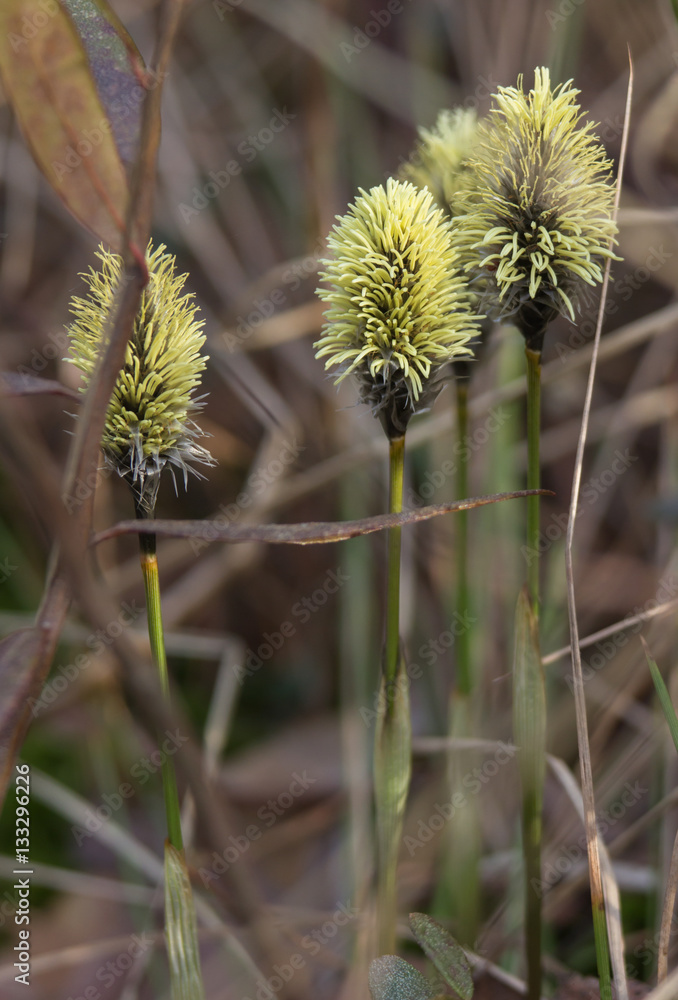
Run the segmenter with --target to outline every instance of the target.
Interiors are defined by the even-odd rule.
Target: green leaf
[[[434,919],[422,913],[411,913],[410,918],[410,925],[417,941],[448,985],[464,1000],[471,1000],[474,990],[474,986],[468,961],[462,948],[446,930]]]
[[[648,664],[661,706],[671,734],[675,746],[678,753],[678,719],[669,693],[657,664],[651,656],[646,643],[641,637]]]
[[[145,69],[142,56],[121,22],[105,0],[61,0],[76,28],[83,44],[98,93],[111,127],[120,158],[129,172],[136,162],[139,148],[143,102],[146,90],[142,84],[145,78]]]
[[[116,248],[120,246],[129,197],[127,177],[81,40],[74,24],[58,2],[38,4],[38,0],[2,0],[0,7],[0,73],[6,94],[37,164],[53,189],[76,218],[97,236]]]
[[[369,968],[368,983],[372,1000],[433,1000],[437,995],[437,991],[420,972],[407,962],[395,955],[386,955],[372,961]]]
[[[165,929],[170,970],[172,1000],[204,1000],[204,989],[202,979],[197,933],[197,924],[193,896],[185,860],[182,854],[166,840],[165,849]]]

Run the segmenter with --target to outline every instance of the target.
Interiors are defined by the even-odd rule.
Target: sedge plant
[[[443,385],[446,365],[455,357],[470,355],[468,344],[477,327],[470,296],[458,266],[449,222],[428,191],[391,178],[386,184],[361,193],[346,215],[339,218],[327,240],[332,257],[324,261],[323,281],[328,285],[317,292],[328,305],[321,337],[316,344],[318,358],[325,358],[325,368],[334,370],[337,383],[352,375],[361,400],[369,405],[382,426],[389,444],[389,512],[402,511],[405,435],[411,417],[430,406]],[[380,706],[375,737],[374,778],[377,829],[378,933],[380,952],[394,952],[396,932],[396,867],[411,769],[411,737],[408,680],[399,627],[401,528],[389,529],[386,579],[387,584]]]
[[[204,435],[191,416],[202,404],[195,396],[207,358],[200,352],[205,338],[192,295],[182,292],[187,276],[176,274],[175,260],[162,245],[155,249],[149,244],[146,257],[149,276],[126,350],[124,369],[119,372],[108,409],[100,445],[105,465],[129,483],[138,519],[153,520],[162,470],[168,468],[176,482],[177,471],[186,485],[189,471],[199,476],[193,464],[214,465],[211,454],[197,442]],[[183,851],[179,797],[172,757],[163,756],[162,777],[168,838],[165,853],[165,885],[166,927],[173,997],[203,997],[194,906]],[[123,272],[123,259],[101,247],[98,253],[101,266],[83,275],[88,291],[86,297],[76,297],[71,301],[70,360],[83,372],[83,392],[94,374]],[[169,684],[163,628],[155,533],[139,534],[140,556],[146,599],[149,640],[163,695],[169,702]]]
[[[606,259],[615,256],[609,248],[616,231],[613,213],[614,194],[610,161],[576,101],[579,92],[568,82],[552,88],[548,69],[536,68],[533,88],[525,92],[521,76],[516,87],[499,87],[488,117],[479,125],[478,138],[469,161],[474,180],[460,196],[462,214],[456,227],[467,269],[477,285],[484,310],[494,319],[514,324],[524,338],[527,370],[527,402],[528,490],[540,489],[541,358],[545,334],[553,319],[563,314],[573,321],[586,289],[602,281]],[[522,770],[522,824],[526,893],[526,945],[529,1000],[541,996],[541,899],[530,887],[541,872],[541,822],[545,749],[534,741],[535,731],[545,734],[544,725],[533,726],[536,707],[545,712],[544,682],[538,653],[540,496],[527,498],[528,603],[519,604],[519,631],[538,647],[524,658],[540,676],[527,679],[521,666],[514,672],[514,715],[517,741],[531,747],[529,753],[542,760],[527,761]],[[517,703],[529,691],[530,705]],[[525,651],[527,642],[519,640],[515,649]]]

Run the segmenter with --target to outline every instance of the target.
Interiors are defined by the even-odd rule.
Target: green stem
[[[541,993],[541,957],[542,911],[541,894],[533,888],[541,879],[542,804],[543,788],[538,777],[539,785],[523,789],[522,817],[525,876],[526,928],[526,952],[528,979],[528,1000],[539,1000]],[[540,450],[541,400],[541,351],[526,347],[527,377],[527,435],[528,457],[527,488],[535,490],[541,487]],[[538,635],[540,595],[540,495],[527,497],[527,549],[530,559],[528,569],[528,589]]]
[[[384,668],[387,684],[395,681],[398,665],[400,637],[399,632],[400,578],[401,527],[389,528],[388,541],[386,622]],[[404,456],[405,439],[404,435],[390,440],[389,460],[389,513],[398,513],[402,512]]]
[[[525,932],[528,988],[527,996],[529,1000],[539,1000],[541,993],[541,949],[542,915],[541,892],[534,887],[541,883],[542,798],[540,789],[536,791],[523,791],[522,817],[523,821],[523,848],[525,875]]]
[[[540,437],[541,351],[535,351],[528,347],[526,351],[527,371],[527,434],[528,458],[527,489],[540,489],[541,478],[540,471]],[[539,615],[540,573],[539,544],[540,522],[540,495],[527,497],[527,547],[530,559],[528,570],[528,587],[534,613],[537,619]]]
[[[158,670],[161,688],[165,698],[169,701],[169,683],[164,638],[155,534],[139,534],[141,566],[144,582],[147,609],[148,631],[153,659]],[[183,850],[180,807],[173,760],[164,754],[161,770],[169,841],[179,851]],[[138,510],[137,517],[148,517],[145,513]]]
[[[401,528],[389,529],[387,563],[387,587],[385,639],[381,685],[381,699],[383,703],[375,733],[374,777],[378,851],[377,865],[378,881],[378,941],[380,953],[394,953],[396,944],[397,897],[397,864],[411,770],[411,737],[408,680],[400,654],[399,623]],[[398,513],[402,511],[405,437],[390,438],[389,512]]]
[[[457,563],[457,610],[464,616],[469,610],[468,559],[468,510],[457,511],[456,521]],[[457,637],[456,647],[457,689],[460,695],[467,696],[471,694],[473,683],[470,650],[471,629],[463,629]],[[469,421],[468,412],[468,382],[458,377],[456,381],[457,395],[457,425],[458,440],[462,447],[468,436]],[[463,446],[457,469],[457,499],[462,500],[468,498],[468,462],[466,450]]]
[[[601,1000],[612,1000],[612,994],[611,973],[607,927],[604,904],[601,900],[592,901],[592,910],[595,948],[599,981],[599,991]]]

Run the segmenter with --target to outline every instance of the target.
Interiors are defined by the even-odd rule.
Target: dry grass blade
[[[386,529],[412,524],[451,512],[470,509],[506,500],[520,498],[538,493],[552,495],[547,491],[533,491],[523,490],[428,506],[398,514],[377,515],[352,521],[338,522],[304,522],[297,524],[275,524],[261,525],[231,524],[221,525],[208,521],[153,520],[152,532],[160,536],[230,542],[231,543],[258,541],[273,544],[319,544],[340,541]],[[92,541],[93,545],[126,534],[141,534],[150,532],[149,525],[136,521],[124,521],[95,535]]]
[[[573,543],[584,456],[596,371],[596,367],[610,273],[610,261],[608,258],[600,303],[575,464],[566,538],[565,558],[566,566],[568,610],[573,668],[574,691],[587,842],[596,946],[602,995],[610,996],[610,990],[604,922],[605,902],[595,810],[595,802],[587,722],[574,582],[573,555]],[[612,901],[608,899],[608,927],[611,932],[609,942],[617,998],[627,1000],[628,996],[621,930],[618,911],[614,920]],[[633,80],[633,70],[631,62],[615,202],[615,214],[618,210],[628,137]]]

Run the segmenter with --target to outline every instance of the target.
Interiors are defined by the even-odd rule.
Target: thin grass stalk
[[[394,953],[396,945],[397,900],[397,863],[411,770],[411,739],[409,685],[404,661],[400,654],[399,617],[401,528],[397,527],[389,530],[387,566],[387,593],[384,654],[380,696],[380,704],[375,735],[374,776],[378,856],[377,862],[378,882],[377,916],[379,954]],[[404,436],[389,440],[389,512],[398,513],[402,511],[404,455]]]
[[[570,637],[573,671],[573,684],[584,808],[591,890],[593,924],[601,1000],[611,1000],[612,994],[609,945],[605,915],[605,905],[595,811],[595,803],[588,732],[574,582],[573,555],[573,544],[585,449],[609,279],[611,260],[607,259],[592,350],[590,366],[574,469],[571,499],[566,534],[565,559]],[[618,210],[628,137],[633,80],[633,67],[629,58],[630,72],[614,207],[615,217]],[[617,997],[627,996],[623,955],[616,958],[620,981],[616,983]]]
[[[462,500],[469,497],[469,483],[467,450],[463,446],[468,437],[469,425],[468,396],[468,380],[457,377],[456,382],[457,438],[461,447],[459,461],[457,465],[457,480],[456,485],[457,499]],[[457,608],[463,614],[469,610],[470,596],[468,577],[468,511],[458,511],[456,522]],[[459,695],[465,698],[471,695],[473,684],[471,656],[471,633],[469,629],[462,629],[456,640],[456,688]]]
[[[434,900],[434,911],[443,916],[453,916],[456,935],[462,943],[474,944],[478,931],[480,885],[478,874],[480,834],[477,805],[473,799],[466,809],[458,812],[447,825],[445,833],[445,855],[438,888]],[[451,739],[473,736],[472,709],[472,695],[474,684],[471,657],[471,632],[465,627],[455,639],[455,683],[450,695],[448,722],[448,734]],[[457,376],[456,382],[457,441],[461,447],[457,465],[456,496],[461,500],[469,496],[469,466],[467,452],[463,445],[469,434],[468,379]],[[470,592],[468,576],[468,511],[460,511],[455,523],[456,593],[456,608],[463,615],[470,610]],[[451,800],[470,766],[470,754],[450,751],[447,762],[447,786]],[[468,367],[461,362],[463,372]]]
[[[529,1000],[538,1000],[541,995],[541,981],[542,895],[533,888],[541,879],[542,813],[545,746],[535,746],[521,748],[531,758],[541,753],[541,761],[531,760],[531,777],[521,782],[522,843],[525,874],[525,943]],[[536,650],[537,661],[534,665],[534,675],[530,681],[530,698],[537,698],[545,710],[544,679],[539,654],[540,559],[539,554],[540,510],[540,495],[532,495],[527,498],[527,551],[530,556],[528,567],[528,588],[530,611],[525,608],[522,614],[531,618],[530,641]],[[541,402],[541,351],[526,345],[527,389],[527,444],[528,454],[527,489],[539,490],[541,485],[540,450]],[[518,672],[514,669],[514,712],[520,713],[525,692],[518,677]],[[516,741],[522,746],[523,740],[517,732]]]
[[[157,668],[161,687],[165,699],[169,702],[169,684],[162,618],[157,555],[155,534],[139,534],[140,559],[145,589],[149,638],[153,660]],[[176,850],[183,851],[183,840],[181,828],[181,813],[173,759],[164,753],[161,771],[169,841]],[[142,516],[142,512],[137,507],[137,516]]]

